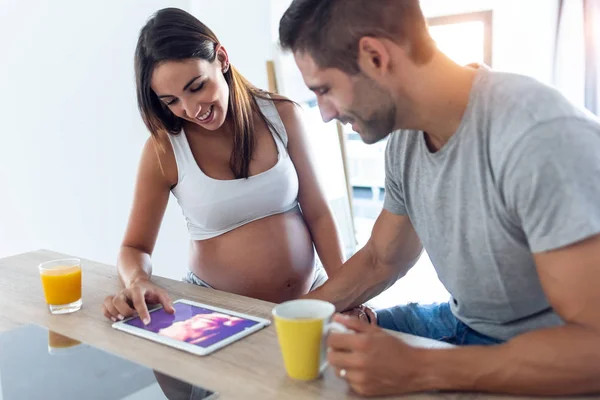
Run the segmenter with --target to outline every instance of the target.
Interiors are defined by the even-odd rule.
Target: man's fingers
[[[353,309],[351,310],[344,311],[340,314],[347,316],[354,317],[358,317],[359,315],[359,313],[357,309]]]
[[[376,311],[367,306],[364,310],[367,316],[368,316],[369,322],[372,326],[373,325],[377,326],[377,315]]]
[[[372,331],[373,327],[367,323],[356,318],[352,318],[344,315],[339,314],[334,317],[335,321],[358,333],[364,332],[364,333]]]
[[[366,337],[365,335],[360,335],[353,333],[333,333],[333,332],[329,334],[327,341],[327,346],[333,351],[349,352],[362,350],[366,345],[365,341]]]
[[[372,378],[371,380],[365,370],[359,369],[336,368],[336,375],[347,382],[355,392],[361,395],[368,395],[372,394],[369,388],[371,382],[372,384]]]
[[[360,320],[364,322],[370,324],[370,318],[366,312],[366,311],[361,310],[359,314],[359,320]]]
[[[365,365],[365,359],[363,355],[359,353],[332,350],[328,352],[327,356],[327,360],[332,367],[339,369],[343,369],[347,370],[359,368],[363,368]]]

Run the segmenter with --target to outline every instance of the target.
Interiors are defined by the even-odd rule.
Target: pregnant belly
[[[314,252],[311,236],[300,212],[297,209],[289,212],[268,217],[252,222],[220,236],[204,241],[193,241],[191,245],[190,268],[193,273],[216,289],[277,303],[296,298],[308,292],[312,284],[314,271]]]

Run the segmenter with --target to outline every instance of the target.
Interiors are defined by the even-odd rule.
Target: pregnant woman
[[[211,30],[187,12],[171,8],[158,11],[141,30],[135,54],[135,65],[138,105],[143,119],[151,135],[142,152],[131,214],[118,259],[118,272],[124,287],[120,292],[104,299],[103,314],[114,321],[138,313],[146,324],[150,318],[146,305],[161,303],[169,313],[173,311],[168,293],[151,281],[151,256],[170,194],[176,197],[187,222],[190,238],[189,271],[185,279],[190,283],[274,302],[298,298],[320,285],[341,266],[344,261],[340,241],[332,215],[309,158],[306,135],[297,106],[285,98],[259,90],[244,79],[231,63],[226,50]],[[315,266],[315,247],[324,268]]]

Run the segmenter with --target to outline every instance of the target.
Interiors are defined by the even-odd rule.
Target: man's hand
[[[335,320],[357,333],[330,333],[328,340],[328,360],[330,365],[335,368],[337,375],[348,381],[353,390],[359,394],[367,396],[393,395],[412,393],[427,390],[424,384],[424,376],[420,371],[422,349],[417,349],[406,344],[400,339],[379,328],[346,316],[336,316]]]
[[[372,308],[368,306],[364,305],[359,306],[354,308],[343,312],[344,315],[357,318],[361,321],[368,323],[372,325],[377,326],[377,315],[376,311]]]

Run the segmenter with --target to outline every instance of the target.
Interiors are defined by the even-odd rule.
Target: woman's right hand
[[[117,294],[106,297],[102,306],[102,311],[105,317],[115,322],[131,316],[136,313],[146,326],[150,321],[150,315],[147,305],[152,305],[161,304],[166,312],[171,314],[175,312],[171,299],[166,290],[156,285],[150,279],[144,279],[136,282],[128,288],[122,290]]]

